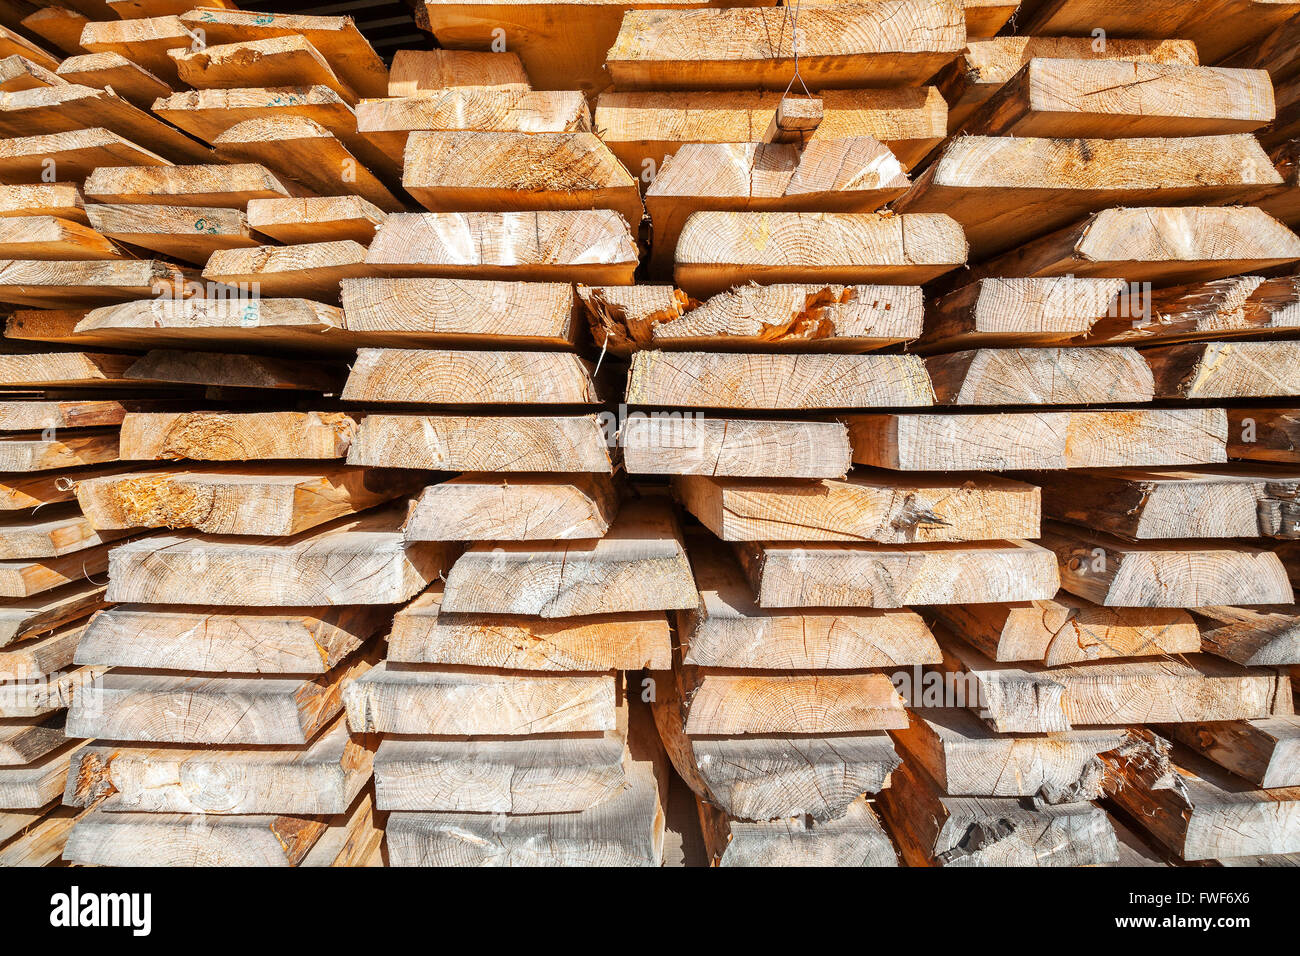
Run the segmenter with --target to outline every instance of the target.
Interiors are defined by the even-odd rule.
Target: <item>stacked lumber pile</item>
[[[339,304],[341,277],[363,275],[366,249],[385,213],[404,206],[397,168],[357,159],[330,126],[364,154],[352,108],[358,96],[386,94],[387,68],[346,18],[272,17],[217,7],[186,12],[171,4],[134,3],[85,24],[72,57],[4,96],[4,243],[0,299],[9,304],[4,361],[6,530],[12,577],[4,676],[86,683],[28,711],[7,711],[5,776],[5,810],[52,805],[56,810],[13,845],[22,862],[56,860],[103,865],[376,865],[381,861],[382,817],[375,817],[372,771],[377,739],[348,732],[342,687],[374,666],[394,611],[450,568],[447,546],[402,538],[406,504],[424,478],[411,469],[366,469],[345,462],[359,423],[337,405],[347,365],[365,336],[349,336]]]
[[[381,60],[351,20],[151,0],[76,0],[57,7],[0,4],[0,865],[172,865],[1293,865],[1300,861],[1300,733],[1291,678],[1300,676],[1300,112],[1300,0],[1163,0],[1138,14],[1094,0],[878,0],[848,3],[427,0],[416,13],[439,47]]]
[[[344,311],[349,324],[410,323],[406,305],[418,303],[438,348],[360,349],[341,397],[366,411],[347,460],[365,468],[412,466],[441,474],[412,502],[403,531],[406,542],[465,546],[449,573],[396,615],[384,661],[344,691],[352,732],[383,735],[375,760],[376,806],[385,813],[389,865],[661,865],[668,774],[640,681],[626,672],[670,666],[669,610],[692,607],[696,597],[676,520],[664,496],[644,495],[614,480],[613,426],[598,409],[608,396],[608,378],[573,350],[582,330],[573,282],[630,284],[638,258],[633,233],[644,213],[636,182],[599,138],[584,129],[489,129],[412,131],[406,140],[402,185],[429,213],[388,215],[378,230],[367,262],[388,278],[343,280]],[[419,79],[420,96],[438,100],[437,73],[426,69]]]
[[[880,819],[906,865],[1070,865],[1279,858],[1300,850],[1300,766],[1287,665],[1296,663],[1294,594],[1274,538],[1289,536],[1293,469],[1226,462],[1258,458],[1234,439],[1274,433],[1285,410],[1246,407],[1300,396],[1294,343],[1285,338],[1300,300],[1300,239],[1255,203],[1283,212],[1291,189],[1265,149],[1277,124],[1272,77],[1252,64],[1203,66],[1194,39],[1141,31],[1110,44],[1037,30],[1026,36],[970,38],[949,56],[941,32],[907,31],[919,48],[861,50],[831,71],[849,29],[819,32],[818,9],[799,12],[799,65],[732,40],[727,26],[763,16],[761,9],[709,12],[710,30],[685,28],[696,12],[628,13],[607,62],[615,90],[599,97],[596,124],[620,140],[619,112],[653,97],[694,110],[697,96],[756,96],[755,87],[785,90],[739,145],[692,128],[686,143],[649,133],[628,137],[670,154],[645,191],[652,236],[647,272],[656,285],[581,290],[596,339],[630,360],[626,402],[647,414],[623,430],[624,462],[630,475],[670,475],[676,499],[704,527],[689,539],[701,604],[679,618],[672,692],[655,710],[674,765],[697,793],[712,858],[723,865],[894,862]],[[949,102],[943,133],[912,156],[886,135],[851,141],[833,120],[831,83],[869,88],[932,82]],[[941,5],[923,3],[895,14],[919,25]],[[832,8],[836,18],[885,14],[881,5]],[[702,112],[697,122],[724,130],[725,113]],[[893,34],[862,26],[878,44]],[[654,420],[673,408],[685,421]]]
[[[86,746],[84,735],[65,730],[68,707],[73,699],[85,693],[93,699],[102,668],[74,665],[73,658],[89,616],[105,604],[103,577],[110,549],[128,532],[96,529],[76,501],[72,483],[83,475],[113,474],[116,440],[111,431],[125,413],[125,405],[117,400],[69,397],[61,401],[40,401],[7,386],[0,407],[0,660],[0,865],[44,865],[58,860],[74,815],[60,805],[69,765]],[[19,374],[18,355],[0,355],[6,379]]]

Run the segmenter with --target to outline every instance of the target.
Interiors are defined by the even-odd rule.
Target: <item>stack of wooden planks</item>
[[[69,766],[86,747],[85,736],[66,725],[72,700],[95,699],[104,668],[74,665],[74,654],[91,614],[105,605],[104,575],[110,549],[125,540],[126,530],[98,531],[79,506],[72,487],[83,478],[117,472],[114,428],[129,407],[117,400],[74,397],[71,391],[64,401],[44,401],[6,396],[0,400],[0,865],[44,865],[58,861],[75,814],[60,805]],[[6,375],[16,374],[15,355],[2,355]]]
[[[1300,125],[1300,0],[1163,0],[1137,15],[1099,0],[862,0],[852,3],[425,0],[415,14],[439,45],[382,60],[351,20],[154,0],[35,7],[17,0],[0,11],[0,865],[1045,866],[1300,864],[1300,728],[1292,683],[1300,664]]]

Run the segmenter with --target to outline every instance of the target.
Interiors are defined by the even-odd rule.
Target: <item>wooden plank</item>
[[[787,143],[685,144],[657,171],[646,194],[646,208],[653,225],[651,268],[657,273],[670,273],[680,232],[691,214],[704,210],[873,212],[904,193],[910,182],[899,161],[885,146],[869,136],[832,140],[811,140],[802,147]]]
[[[615,679],[603,674],[554,674],[468,670],[395,669],[382,662],[344,689],[349,728],[355,733],[374,733],[512,736],[579,732],[592,734],[615,728]]]
[[[371,202],[359,196],[334,196],[297,198],[256,198],[247,202],[248,223],[251,228],[282,243],[351,240],[367,246],[386,214]]]
[[[405,207],[378,175],[364,164],[327,128],[308,118],[277,116],[273,118],[248,119],[228,128],[212,141],[217,155],[225,160],[261,163],[280,175],[296,180],[309,190],[322,195],[358,194],[387,212],[400,211]]]
[[[108,600],[122,602],[274,607],[356,604],[390,604],[406,601],[449,567],[449,548],[433,542],[405,543],[399,534],[401,515],[388,508],[353,518],[345,518],[288,538],[237,538],[215,539],[191,532],[158,536],[120,546],[112,551]]]
[[[19,809],[44,805],[61,794],[69,771],[68,760],[76,756],[75,751],[85,746],[85,741],[80,741],[67,748],[48,754],[22,767],[0,767],[0,807],[7,809]]]
[[[64,714],[52,714],[43,718],[8,721],[0,726],[0,766],[10,767],[29,764],[64,747],[68,742],[64,732]],[[0,826],[0,844],[7,838],[2,824]]]
[[[0,651],[0,679],[8,681],[44,680],[57,675],[72,664],[74,651],[84,628],[78,622],[58,629],[47,635],[41,636]]]
[[[84,580],[24,599],[6,602],[0,609],[0,648],[44,634],[71,622],[75,622],[104,607],[104,585]]]
[[[538,133],[474,132],[413,132],[407,140],[402,171],[402,186],[417,202],[432,212],[613,209],[621,214],[633,230],[638,227],[644,214],[637,181],[593,132]]]
[[[573,618],[545,619],[520,615],[456,613],[442,611],[444,588],[437,583],[394,616],[386,660],[402,664],[432,664],[448,667],[485,667],[527,671],[579,671],[638,670],[644,668],[666,669],[672,665],[667,617],[661,612],[622,612]]]
[[[1146,354],[1131,348],[1008,348],[969,350],[932,356],[925,361],[938,404],[962,406],[1013,405],[1083,405],[1150,402],[1153,397],[1152,371],[1144,359]]]
[[[583,132],[592,130],[591,115],[585,98],[579,91],[538,91],[487,89],[454,89],[418,96],[363,101],[357,106],[354,128],[359,137],[391,162],[401,166],[409,134],[414,131],[462,131],[542,133]]]
[[[936,415],[854,415],[848,422],[855,463],[902,470],[993,470],[1166,466],[1225,462],[1228,419],[1223,409],[1193,408]]]
[[[943,214],[893,215],[862,213],[704,212],[694,213],[684,226],[676,249],[674,277],[677,285],[696,296],[715,294],[753,280],[766,283],[803,282],[920,284],[965,264],[967,247],[959,225]]]
[[[777,284],[764,286],[748,285],[699,301],[670,285],[582,286],[578,288],[595,343],[614,354],[626,356],[640,348],[685,349],[718,352],[732,351],[863,352],[909,341],[921,333],[923,298],[920,287],[879,285]]]
[[[706,475],[723,478],[842,478],[850,469],[850,451],[846,426],[838,421],[754,420],[683,415],[675,411],[656,418],[657,413],[632,413],[622,427],[619,438],[624,456],[624,466],[630,474],[677,474]]]
[[[1200,630],[1202,651],[1245,665],[1288,665],[1300,663],[1300,618],[1294,605],[1247,607],[1214,606],[1195,609],[1193,613]]]
[[[348,103],[355,105],[359,97],[349,84],[339,78],[323,55],[301,34],[199,46],[167,51],[183,84],[199,89],[223,88],[277,87],[294,85],[323,86],[333,90]]]
[[[1273,462],[1300,462],[1297,441],[1300,437],[1300,422],[1295,411],[1285,408],[1235,408],[1228,410],[1228,453],[1231,458]]]
[[[900,762],[887,735],[879,731],[830,736],[722,737],[689,737],[683,731],[685,724],[680,690],[670,674],[666,687],[658,690],[653,708],[657,728],[675,768],[695,793],[732,816],[767,820],[804,813],[820,821],[839,816],[862,793],[875,793],[884,788]],[[887,689],[874,685],[882,700],[888,701]]]
[[[52,802],[47,805],[39,808],[0,812],[0,847],[8,847],[16,843],[15,836],[21,837],[25,832],[29,832],[37,826],[46,815],[57,809],[57,802]]]
[[[335,412],[145,412],[128,414],[122,422],[121,441],[123,459],[133,461],[188,459],[210,461],[274,460],[285,459],[332,459],[344,457],[356,435],[357,421],[347,414]]]
[[[76,131],[84,128],[101,127],[118,134],[123,139],[173,162],[203,163],[209,158],[207,147],[109,90],[66,83],[50,87],[0,94],[0,134],[7,136],[30,136],[35,133],[51,134]]]
[[[737,543],[736,550],[760,607],[853,607],[898,608],[916,604],[942,604],[1040,600],[1052,597],[1060,585],[1052,553],[1028,541],[991,541],[948,544],[875,545],[830,543],[790,544],[763,542]]]
[[[94,203],[86,209],[92,226],[110,239],[200,266],[204,265],[213,252],[224,249],[257,247],[261,241],[251,234],[245,214],[237,209],[147,204],[116,204]]]
[[[597,98],[594,123],[608,145],[633,174],[652,177],[665,160],[687,143],[727,143],[764,142],[784,97],[778,91],[742,91],[662,92],[604,92]],[[825,117],[807,138],[830,140],[872,136],[891,150],[905,169],[911,169],[943,141],[947,130],[947,106],[935,87],[911,87],[896,89],[828,90],[820,92]]]
[[[1294,229],[1300,224],[1300,144],[1293,138],[1273,148],[1270,152],[1270,157],[1282,182],[1268,196],[1257,201],[1257,205],[1270,215]]]
[[[577,405],[597,403],[600,399],[591,377],[590,365],[572,353],[536,351],[373,349],[361,348],[352,366],[341,398],[345,401],[377,403],[422,403],[442,405]]]
[[[0,218],[0,254],[9,259],[44,260],[72,259],[79,260],[112,260],[125,258],[129,255],[123,248],[94,229],[76,222],[42,215]]]
[[[122,537],[122,533],[113,533],[114,529],[100,528],[69,503],[28,515],[22,514],[0,517],[0,559],[54,558],[106,543]]]
[[[378,867],[384,865],[382,818],[375,815],[373,794],[367,790],[359,794],[345,813],[338,814],[328,819],[328,829],[314,845],[299,865],[303,867]]]
[[[146,69],[170,85],[179,88],[181,84],[174,63],[166,52],[171,49],[190,47],[201,41],[174,14],[153,17],[96,21],[86,24],[79,42],[86,51],[94,53],[114,52]]]
[[[1086,801],[1033,807],[1016,798],[950,796],[944,793],[921,771],[905,763],[877,804],[887,826],[899,846],[904,862],[910,866],[998,867],[1002,866],[1067,867],[1115,863],[1119,853],[1115,834],[1103,809]]]
[[[85,53],[79,44],[80,36],[90,19],[80,11],[61,5],[43,6],[19,21],[21,27],[30,34],[40,37],[50,48],[68,56]]]
[[[77,308],[57,309],[51,308],[17,309],[5,319],[5,337],[28,342],[49,342],[75,346],[79,344],[75,337],[75,327],[87,313],[88,305]]]
[[[45,388],[55,386],[97,386],[122,384],[128,379],[126,374],[137,357],[110,353],[80,352],[51,352],[47,353],[21,353],[0,355],[0,386],[9,387]]]
[[[1184,860],[1191,861],[1261,854],[1296,853],[1300,848],[1300,789],[1292,787],[1261,791],[1187,749],[1175,747],[1172,768],[1160,774],[1136,760],[1115,760],[1115,768],[1126,784],[1115,791],[1113,799],[1148,832]]]
[[[46,402],[0,402],[0,432],[37,432],[49,428],[90,428],[120,425],[128,412],[148,407],[149,402],[117,401],[105,398],[63,399]]]
[[[358,653],[317,678],[276,677],[242,678],[109,671],[96,686],[97,699],[87,700],[91,695],[74,695],[66,722],[69,736],[163,743],[238,745],[306,745],[342,712],[342,687],[367,673],[375,653]]]
[[[1300,237],[1257,208],[1247,206],[1221,207],[1167,207],[1107,208],[1078,223],[1032,241],[986,262],[972,272],[973,277],[1004,276],[1092,276],[1156,282],[1165,285],[1208,280],[1280,266],[1300,258]]]
[[[1131,539],[1300,537],[1296,500],[1300,490],[1300,473],[1246,466],[1202,471],[1138,471],[1059,473],[1036,477],[1042,488],[1044,512],[1052,518]]]
[[[127,371],[126,378],[150,381],[197,385],[316,391],[334,393],[338,391],[342,370],[333,364],[253,355],[154,349],[137,359]]]
[[[104,669],[93,667],[82,667],[40,680],[0,684],[0,719],[43,717],[48,714],[69,708],[71,702],[83,693],[93,699],[99,691]]]
[[[1010,0],[964,0],[963,5],[968,37],[992,37],[1014,16],[1019,4]]]
[[[512,52],[487,52],[437,49],[429,50],[402,49],[394,52],[389,73],[387,96],[391,98],[437,95],[451,88],[466,87],[475,89],[530,90],[531,84],[517,54]]]
[[[352,514],[418,491],[425,480],[419,472],[392,470],[373,472],[340,464],[289,470],[262,467],[256,462],[225,468],[148,470],[81,480],[76,487],[78,501],[90,526],[101,531],[142,527],[159,528],[191,528],[211,534],[292,535],[338,517]],[[4,554],[5,526],[0,524],[0,554]]]
[[[115,463],[86,468],[32,473],[13,473],[0,477],[0,512],[12,512],[75,499],[75,482],[92,475],[115,473],[131,469],[130,465]]]
[[[504,477],[480,474],[459,475],[424,488],[410,508],[403,531],[406,540],[481,541],[514,540],[566,540],[604,537],[618,510],[619,496],[613,483],[606,475],[580,473],[556,476],[527,474]]]
[[[83,344],[104,347],[142,349],[162,346],[180,349],[295,351],[351,353],[356,344],[343,328],[344,318],[340,308],[300,298],[193,298],[185,299],[164,298],[139,300],[89,310],[62,340],[70,344]]]
[[[286,87],[234,89],[190,90],[176,93],[156,101],[151,108],[156,115],[201,140],[210,144],[227,130],[247,120],[308,119],[330,131],[368,165],[381,165],[386,155],[373,147],[356,132],[357,117],[352,108],[335,92],[326,87],[294,85]]]
[[[61,866],[61,857],[67,838],[76,820],[76,813],[69,808],[56,807],[48,813],[32,822],[19,837],[5,844],[0,851],[0,866]]]
[[[1040,525],[1039,493],[1035,486],[997,477],[980,475],[922,476],[914,479],[883,472],[861,471],[843,480],[795,481],[722,480],[709,476],[684,476],[673,479],[674,494],[695,517],[723,541],[862,541],[900,543],[1038,537]]]
[[[0,59],[0,91],[7,92],[40,88],[65,82],[55,73],[19,54],[11,54]]]
[[[1174,739],[1209,760],[1263,789],[1300,787],[1300,719],[1291,716],[1237,721],[1173,725],[1168,729]]]
[[[59,58],[50,53],[45,49],[9,27],[4,25],[0,25],[0,56],[19,55],[48,70],[52,71],[56,69],[59,63]]]
[[[187,813],[225,815],[269,813],[320,814],[343,813],[370,779],[373,755],[362,740],[349,737],[344,719],[339,715],[313,742],[301,747],[193,749],[182,746],[162,747],[86,747],[75,753],[64,799],[66,806],[94,807],[106,813]]]
[[[321,817],[257,815],[220,816],[207,814],[122,814],[95,810],[81,817],[72,828],[62,858],[78,865],[153,867],[212,866],[279,867],[298,865],[327,828]]]
[[[1077,341],[1082,344],[1170,342],[1266,336],[1300,327],[1300,276],[1284,276],[1271,278],[1256,275],[1232,277],[1165,288],[1151,292],[1148,301],[1142,303],[1131,287],[1117,301],[1114,307]]]
[[[89,224],[85,213],[83,196],[77,182],[5,185],[0,190],[0,217],[46,215],[83,224]]]
[[[687,735],[736,736],[750,734],[851,734],[906,727],[908,719],[902,700],[885,674],[870,672],[844,672],[797,675],[784,674],[734,675],[689,670],[682,674],[684,706],[683,732]]]
[[[574,281],[589,284],[630,285],[639,258],[625,219],[613,210],[547,210],[512,212],[393,214],[378,229],[365,260],[372,276],[433,276],[453,278],[541,281]]]
[[[627,783],[623,763],[626,749],[622,733],[606,732],[598,737],[584,736],[523,737],[467,741],[420,738],[384,738],[375,757],[375,802],[381,810],[511,814],[580,813],[617,796]]]
[[[116,52],[102,52],[70,56],[59,65],[55,74],[67,82],[95,88],[111,88],[116,94],[142,110],[149,109],[155,100],[173,95],[172,88],[148,70]]]
[[[181,22],[195,31],[201,29],[208,43],[227,43],[276,37],[300,36],[316,48],[343,80],[363,97],[383,97],[388,95],[388,69],[350,16],[313,16],[290,13],[269,14],[232,9],[212,9],[198,8],[180,15]],[[226,7],[225,3],[208,5]]]
[[[1089,35],[1089,31],[1100,26],[1108,36],[1177,35],[1194,41],[1205,62],[1217,62],[1238,49],[1263,39],[1274,29],[1294,15],[1297,5],[1289,0],[1275,2],[1244,0],[1187,4],[1178,0],[1158,0],[1139,11],[1125,5],[1098,0],[1047,0],[1027,10],[1021,31],[1040,35]]]
[[[911,610],[837,609],[799,609],[795,611],[759,607],[735,557],[716,541],[698,536],[689,540],[689,553],[699,595],[698,607],[677,613],[677,630],[684,664],[713,668],[734,668],[750,670],[851,670],[939,662],[939,650],[922,619]]]
[[[1097,44],[1092,36],[1000,36],[975,32],[967,9],[967,45],[960,58],[948,66],[935,80],[949,106],[948,119],[950,132],[959,129],[973,113],[1032,59],[1039,57],[1071,59],[1112,59],[1125,61],[1198,65],[1196,45],[1188,40],[1118,38],[1107,36],[1104,44]]]
[[[922,768],[942,792],[954,797],[1030,797],[1041,803],[1053,805],[1100,799],[1105,793],[1106,770],[1098,755],[1130,745],[1130,732],[1123,728],[1080,729],[1050,734],[1017,736],[992,732],[969,710],[953,706],[910,710],[910,726],[889,732],[906,760]]]
[[[1201,637],[1191,616],[1181,609],[1104,607],[1064,592],[1051,599],[1023,602],[976,605],[941,605],[929,610],[945,627],[992,660],[999,662],[1027,661],[1052,666],[1116,658],[1156,657],[1197,652],[1202,646]]]
[[[578,813],[511,814],[504,829],[492,830],[493,821],[503,819],[488,813],[430,812],[392,812],[384,833],[391,866],[662,866],[663,854],[663,811],[657,777],[646,760],[633,761],[623,790],[615,796]]]
[[[922,406],[933,404],[934,396],[924,362],[914,355],[769,353],[765,354],[693,352],[646,350],[633,354],[625,398],[628,405],[665,406],[736,410],[793,410]]]
[[[611,79],[604,66],[607,53],[615,41],[625,14],[643,4],[620,0],[603,4],[570,0],[557,5],[509,0],[487,3],[432,0],[423,4],[429,30],[442,48],[491,50],[498,27],[515,40],[508,45],[519,56],[535,87],[542,89],[578,89],[590,95],[609,85]],[[652,5],[670,9],[688,9],[707,6],[707,0],[669,0]],[[739,6],[762,5],[762,0],[740,0]]]
[[[1136,138],[1037,138],[1032,134],[1009,136],[962,135],[950,141],[940,156],[891,208],[900,213],[942,212],[957,220],[965,230],[973,260],[995,255],[1111,206],[1252,203],[1271,193],[1282,180],[1256,138],[1250,134]]]
[[[1222,65],[1235,68],[1266,69],[1276,82],[1292,78],[1300,69],[1293,54],[1300,37],[1300,21],[1294,15],[1284,22],[1279,24],[1256,42],[1245,44],[1223,60]],[[1275,11],[1263,4],[1253,4],[1257,11],[1280,12],[1283,4]]]
[[[561,618],[579,615],[694,608],[699,600],[675,518],[665,502],[648,499],[625,503],[604,538],[570,543],[557,542],[551,546],[529,542],[472,543],[447,573],[442,608],[449,612],[540,615],[545,618]]]
[[[338,302],[340,283],[343,279],[373,274],[377,269],[365,264],[366,248],[351,239],[284,246],[268,245],[214,251],[208,259],[202,275],[208,281],[244,288],[249,287],[271,297],[307,298],[327,302]]]
[[[975,111],[961,128],[961,132],[992,136],[1067,137],[1112,139],[1130,136],[1199,136],[1253,131],[1272,122],[1275,112],[1271,79],[1265,71],[1164,63],[1034,58]]]
[[[171,165],[169,160],[105,128],[95,127],[62,132],[25,136],[14,136],[0,140],[0,177],[11,183],[39,183],[47,175],[52,161],[60,176],[69,181],[82,182],[96,167],[124,165],[153,166]]]
[[[85,194],[99,203],[211,207],[244,210],[255,199],[297,196],[303,191],[291,180],[285,183],[263,165],[255,163],[211,164],[172,166],[107,166],[94,169],[84,182]]]
[[[924,331],[916,347],[924,353],[967,347],[1040,346],[1063,344],[1084,335],[1104,317],[1116,310],[1117,297],[1129,287],[1120,279],[1063,277],[1041,278],[985,278],[962,286],[957,290],[930,300],[926,305]]]
[[[24,434],[0,437],[0,472],[35,472],[111,462],[119,460],[119,439],[115,429],[86,429],[56,437],[35,437]]]
[[[387,626],[392,609],[382,604],[308,608],[222,608],[176,605],[171,606],[118,604],[96,615],[87,626],[76,654],[76,662],[115,667],[224,674],[325,674]]]
[[[924,0],[887,0],[867,6],[811,6],[798,21],[797,61],[790,17],[781,9],[760,6],[713,10],[673,9],[628,10],[604,61],[615,86],[621,90],[789,89],[797,76],[808,90],[841,88],[921,85],[961,52],[966,40],[960,0],[931,3]]]
[[[565,282],[539,283],[425,277],[389,279],[373,278],[343,279],[342,299],[347,328],[352,335],[416,347],[478,345],[571,348],[578,336],[573,285]]]
[[[21,305],[62,308],[76,305],[99,304],[165,296],[180,298],[187,281],[187,274],[175,265],[161,260],[77,261],[48,262],[35,260],[0,260],[0,301]]]
[[[1300,78],[1292,77],[1278,83],[1275,92],[1275,100],[1277,104],[1277,119],[1258,134],[1262,142],[1267,149],[1274,149],[1300,134]]]
[[[1030,664],[1000,664],[938,632],[945,652],[944,668],[968,689],[966,704],[999,733],[1051,733],[1084,726],[1236,720],[1292,714],[1289,679],[1267,669],[1250,669],[1209,656],[1192,654],[1180,660],[1169,658],[1100,661],[1046,668]]]
[[[429,470],[481,472],[590,472],[610,474],[612,469],[606,431],[598,416],[504,416],[400,415],[372,413],[365,417],[348,452],[348,464],[378,467],[414,467]]]
[[[1198,607],[1214,605],[1289,604],[1295,600],[1281,560],[1273,552],[1217,540],[1132,543],[1092,530],[1050,521],[1044,527],[1041,541],[1055,552],[1060,563],[1061,585],[1068,592],[1106,606],[1127,607]]]
[[[1276,341],[1252,341],[1177,344],[1146,349],[1141,352],[1155,376],[1157,397],[1172,399],[1225,399],[1300,395],[1300,371],[1295,367],[1300,356],[1300,343]]]
[[[710,860],[717,867],[826,867],[833,866],[894,867],[899,865],[895,848],[868,801],[863,796],[850,805],[842,817],[821,822],[802,814],[784,819],[759,822],[726,816],[702,800],[697,801]]]

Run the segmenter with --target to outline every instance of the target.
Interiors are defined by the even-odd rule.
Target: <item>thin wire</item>
[[[798,79],[805,94],[810,97],[813,95],[802,78],[800,70],[797,24],[799,9],[801,0],[796,0],[793,6],[788,5],[784,6],[783,29],[784,34],[784,23],[791,24],[792,51],[794,62],[794,72],[786,89],[782,94],[782,98],[788,95],[796,79]]]

